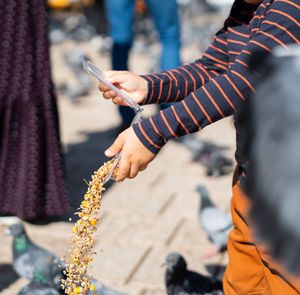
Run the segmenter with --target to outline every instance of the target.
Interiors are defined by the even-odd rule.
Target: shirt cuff
[[[148,91],[146,96],[144,100],[141,104],[142,105],[150,104],[151,103],[150,101],[152,94],[154,86],[153,80],[147,75],[140,75],[140,77],[141,77],[147,81],[147,83]]]
[[[139,139],[148,150],[155,154],[157,154],[165,144],[167,142],[164,138],[159,132],[155,126],[152,121],[152,120],[151,116],[149,119],[146,119],[137,123],[132,125],[133,129],[135,133]]]

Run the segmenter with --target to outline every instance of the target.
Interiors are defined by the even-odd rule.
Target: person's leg
[[[175,0],[146,0],[148,7],[157,29],[162,47],[161,60],[161,71],[169,70],[178,67],[180,64],[180,26],[178,12],[178,8]]]
[[[133,35],[133,30],[134,0],[106,0],[106,9],[109,25],[110,35],[113,41],[112,54],[112,70],[128,70],[128,58],[130,49],[132,45]],[[133,110],[129,107],[119,106],[119,110],[122,120],[122,130],[129,126],[135,114]]]
[[[253,235],[253,230],[248,215],[250,207],[250,201],[246,195],[242,192],[239,181],[237,179],[237,172],[236,170],[233,186],[233,194],[231,206],[232,216],[234,227],[229,236],[228,247],[229,262],[226,269],[223,280],[223,287],[226,295],[279,295],[286,294],[293,295],[300,294],[300,284],[294,279],[286,275],[283,269],[279,264],[275,264],[267,253],[266,247],[259,246],[254,242]]]
[[[161,71],[169,70],[177,67],[181,64],[180,57],[180,25],[177,5],[176,0],[147,0],[147,4],[154,21],[156,27],[159,34],[160,41],[162,46],[162,50],[160,59],[160,63]],[[164,104],[159,107],[163,109],[170,106],[172,104]]]

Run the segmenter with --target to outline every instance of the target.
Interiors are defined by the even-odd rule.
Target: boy
[[[235,115],[244,101],[255,92],[255,80],[263,78],[248,68],[248,59],[255,50],[263,50],[271,52],[274,47],[281,46],[289,51],[287,44],[293,43],[300,44],[300,0],[235,0],[231,12],[222,29],[216,34],[212,43],[200,59],[193,63],[184,65],[173,70],[154,75],[137,76],[128,72],[106,72],[107,77],[110,81],[126,92],[139,103],[143,104],[173,102],[179,102],[174,105],[124,131],[118,137],[114,143],[106,152],[106,156],[113,156],[122,150],[122,156],[120,162],[120,171],[117,181],[121,181],[126,178],[133,178],[151,162],[167,140],[200,130],[209,124],[230,115]],[[270,258],[266,248],[254,243],[252,229],[248,214],[250,202],[241,190],[242,180],[247,176],[248,162],[240,152],[239,143],[243,135],[240,133],[238,124],[235,124],[237,136],[237,148],[236,152],[237,168],[234,174],[233,181],[232,215],[234,227],[229,237],[228,246],[229,262],[223,280],[225,295],[262,294],[300,294],[300,287],[282,267],[274,263]],[[116,94],[103,85],[99,85],[104,94],[104,98],[112,99],[115,104],[124,104]]]

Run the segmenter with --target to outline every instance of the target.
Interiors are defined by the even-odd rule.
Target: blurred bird
[[[98,281],[94,279],[89,279],[90,283],[90,285],[94,285],[95,286],[95,290],[93,291],[90,290],[87,294],[88,295],[123,295],[123,294],[106,286],[105,286]]]
[[[80,56],[86,54],[79,47],[75,47],[70,53],[64,55],[64,62],[74,74],[77,81],[76,86],[73,86],[63,83],[58,86],[58,91],[67,96],[74,99],[88,95],[93,85],[92,81],[87,73],[83,70],[81,65]]]
[[[48,285],[33,281],[34,282],[31,282],[20,290],[17,295],[58,295],[62,294],[55,289],[49,286]]]
[[[186,295],[190,294],[197,295],[224,295],[221,281],[211,277],[204,276],[198,273],[191,271],[187,269],[187,263],[180,253],[173,252],[168,254],[166,258],[166,262],[164,264],[167,268],[165,275],[165,282],[167,293],[169,295]]]
[[[34,244],[29,238],[22,223],[17,223],[10,225],[5,234],[13,236],[13,265],[14,269],[19,276],[24,277],[32,282],[21,290],[18,295],[48,295],[65,294],[62,289],[60,280],[66,278],[62,271],[66,269],[63,261],[50,252]],[[95,290],[87,292],[87,295],[122,295],[122,294],[105,286],[95,279],[89,278],[90,284],[95,286]]]
[[[18,275],[36,283],[45,284],[60,291],[61,289],[60,284],[60,280],[65,277],[63,273],[64,264],[60,259],[50,252],[34,244],[29,238],[22,223],[16,223],[9,226],[5,233],[7,235],[13,235],[13,265],[14,269]],[[30,288],[37,285],[33,284]]]
[[[198,162],[207,168],[206,173],[209,176],[213,176],[217,177],[228,173],[231,168],[233,164],[233,161],[224,155],[225,147],[218,146],[210,142],[204,141],[193,135],[189,135],[182,138],[181,142],[191,151],[192,155],[192,162]]]
[[[205,255],[205,257],[210,257],[214,255],[219,252],[225,251],[227,249],[227,245],[228,237],[229,233],[233,227],[231,216],[218,208],[213,204],[210,198],[206,187],[202,185],[198,185],[197,190],[201,197],[201,202],[199,212],[199,220],[200,224],[208,236],[209,240],[213,243],[213,247]]]
[[[90,282],[90,286],[94,286],[95,288],[94,290],[90,290],[85,293],[85,295],[123,295],[123,293],[121,293],[115,290],[103,285],[103,284],[96,280],[92,278],[88,278],[89,282]],[[78,287],[80,287],[80,285],[75,286]],[[64,292],[63,294],[65,294]]]

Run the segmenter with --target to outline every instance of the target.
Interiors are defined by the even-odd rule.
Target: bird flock
[[[7,235],[11,235],[13,238],[12,246],[13,258],[13,267],[18,276],[25,278],[29,280],[29,284],[22,288],[17,295],[56,295],[65,294],[61,287],[61,279],[65,279],[64,270],[65,272],[65,265],[61,258],[58,257],[49,251],[35,244],[28,236],[22,223],[18,222],[9,226],[5,233]],[[89,290],[85,295],[90,295],[94,294],[99,295],[122,295],[122,294],[112,289],[105,286],[102,283],[90,278],[91,284],[95,286],[95,290]]]

